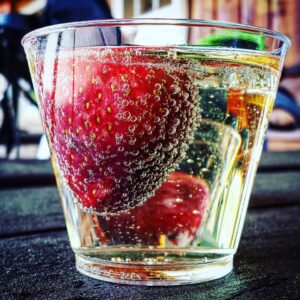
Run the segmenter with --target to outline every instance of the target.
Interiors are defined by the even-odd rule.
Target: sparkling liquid
[[[278,59],[272,56],[255,52],[188,48],[147,48],[131,47],[124,51],[117,48],[93,48],[62,52],[55,58],[43,57],[31,70],[33,75],[44,124],[52,151],[52,160],[62,201],[72,248],[77,255],[77,267],[83,272],[105,280],[123,282],[152,282],[181,280],[176,270],[190,271],[191,281],[201,266],[216,262],[223,266],[231,259],[237,248],[268,121],[268,117],[273,104],[278,81]]]

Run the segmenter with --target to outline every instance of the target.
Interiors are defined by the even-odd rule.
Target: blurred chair
[[[45,8],[41,15],[41,22],[44,26],[57,24],[62,23],[80,21],[90,20],[97,19],[111,19],[112,17],[108,4],[105,0],[48,0]]]
[[[31,85],[31,80],[24,52],[20,43],[21,39],[25,33],[37,27],[37,21],[35,17],[31,16],[26,16],[15,13],[0,14],[0,73],[4,76],[7,81],[7,87],[4,93],[1,103],[1,107],[3,111],[3,121],[0,130],[0,142],[6,145],[6,156],[8,157],[14,145],[18,146],[20,142],[20,133],[17,122],[18,104],[19,97],[22,87],[19,83],[19,81],[22,77],[25,80]],[[24,94],[29,100],[35,103],[32,96],[29,91],[23,90]]]
[[[0,127],[0,144],[6,145],[6,157],[8,158],[14,146],[17,148],[17,157],[19,157],[20,135],[21,132],[18,127],[17,117],[18,111],[18,101],[21,90],[28,100],[36,104],[33,98],[32,85],[24,51],[20,43],[21,39],[26,33],[39,27],[68,22],[77,21],[112,18],[109,8],[106,1],[100,0],[48,0],[46,6],[39,15],[35,14],[30,16],[18,14],[13,12],[0,15],[0,72],[6,79],[8,84],[1,102],[1,107],[3,111],[3,121]],[[30,89],[24,90],[23,85],[19,84],[21,78],[30,83]]]

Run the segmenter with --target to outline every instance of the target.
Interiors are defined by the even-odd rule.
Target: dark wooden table
[[[112,284],[95,280],[76,272],[74,258],[69,245],[63,215],[49,162],[23,161],[0,161],[0,299],[300,299],[300,153],[282,153],[264,154],[259,169],[239,249],[235,259],[234,271],[223,279],[201,284],[173,287],[143,287]]]

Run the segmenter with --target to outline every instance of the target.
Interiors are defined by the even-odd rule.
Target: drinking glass
[[[42,28],[27,34],[22,42],[25,49],[44,127],[51,152],[51,159],[64,212],[71,246],[75,254],[77,270],[89,276],[111,282],[144,285],[177,285],[201,282],[223,277],[231,271],[243,227],[247,206],[257,167],[286,52],[290,44],[289,39],[280,33],[254,27],[222,22],[193,20],[147,19],[121,19],[71,23]]]

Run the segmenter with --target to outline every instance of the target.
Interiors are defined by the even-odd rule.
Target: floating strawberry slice
[[[89,48],[61,51],[51,64],[45,60],[43,69],[43,79],[53,78],[52,84],[42,87],[44,98],[43,112],[51,143],[62,175],[78,203],[84,209],[97,214],[112,214],[128,209],[150,197],[183,157],[191,141],[198,122],[199,109],[197,99],[197,90],[192,82],[188,63],[182,59],[175,59],[167,56],[168,48],[162,49],[127,47],[115,48]]]
[[[128,244],[157,245],[164,246],[168,243],[178,246],[188,246],[195,237],[203,220],[203,217],[207,208],[209,196],[209,189],[206,183],[197,177],[185,173],[173,172],[156,192],[155,195],[144,203],[127,212],[123,212],[118,216],[113,216],[107,219],[100,217],[100,223],[104,232],[110,240],[112,244]]]

